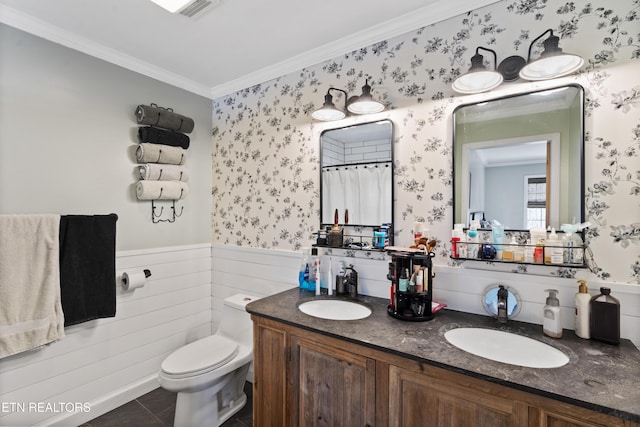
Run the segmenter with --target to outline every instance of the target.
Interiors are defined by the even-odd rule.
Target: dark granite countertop
[[[347,297],[315,297],[313,293],[295,288],[247,304],[247,312],[294,326],[416,360],[421,362],[576,405],[621,418],[640,422],[640,352],[629,340],[624,340],[617,346],[579,338],[570,330],[565,330],[561,339],[553,339],[542,334],[542,326],[516,321],[501,326],[494,318],[449,310],[440,310],[433,320],[424,322],[409,322],[396,319],[387,314],[388,300],[374,297],[358,296],[357,300],[372,309],[372,313],[367,319],[346,321],[326,320],[308,316],[297,309],[298,304],[307,300],[319,298],[335,298],[351,300]],[[493,361],[465,352],[450,344],[444,337],[446,331],[460,327],[479,327],[506,331],[532,338],[550,345],[564,352],[570,359],[569,363],[559,368],[542,369],[522,367]]]

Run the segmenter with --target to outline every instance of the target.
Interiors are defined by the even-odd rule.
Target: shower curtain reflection
[[[389,215],[392,196],[391,162],[382,162],[382,163],[363,165],[353,165],[324,168],[322,172],[322,181],[323,188],[331,188],[331,192],[325,191],[322,196],[322,218],[332,218],[336,208],[340,214],[340,219],[344,218],[344,212],[348,208],[350,224],[361,225],[378,225],[391,222]]]

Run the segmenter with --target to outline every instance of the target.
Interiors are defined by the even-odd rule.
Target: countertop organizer
[[[136,122],[141,125],[138,130],[139,145],[136,150],[136,157],[140,178],[136,185],[136,195],[139,200],[150,200],[152,209],[152,223],[167,222],[173,223],[183,212],[184,206],[177,212],[175,202],[188,196],[188,188],[189,171],[184,165],[186,161],[186,152],[190,143],[190,138],[186,135],[194,129],[194,122],[191,118],[175,113],[172,108],[165,108],[153,103],[149,105],[138,105],[135,111]],[[171,216],[165,219],[160,219],[163,213],[164,205],[157,212],[156,201],[171,201]]]

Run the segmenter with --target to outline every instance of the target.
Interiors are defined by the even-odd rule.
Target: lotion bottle
[[[563,330],[561,325],[559,301],[556,295],[557,295],[558,291],[554,289],[548,289],[544,291],[550,293],[546,300],[546,305],[544,306],[543,329],[544,334],[553,338],[561,338]]]
[[[575,297],[575,333],[579,338],[590,339],[590,303],[591,297],[588,292],[588,288],[585,280],[578,280],[579,286],[579,290]]]

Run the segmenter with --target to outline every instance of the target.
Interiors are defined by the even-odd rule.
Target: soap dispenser
[[[561,325],[559,301],[557,297],[558,290],[553,289],[548,289],[544,291],[550,293],[546,300],[546,305],[544,306],[543,325],[543,330],[544,334],[553,338],[561,338],[563,330]]]

